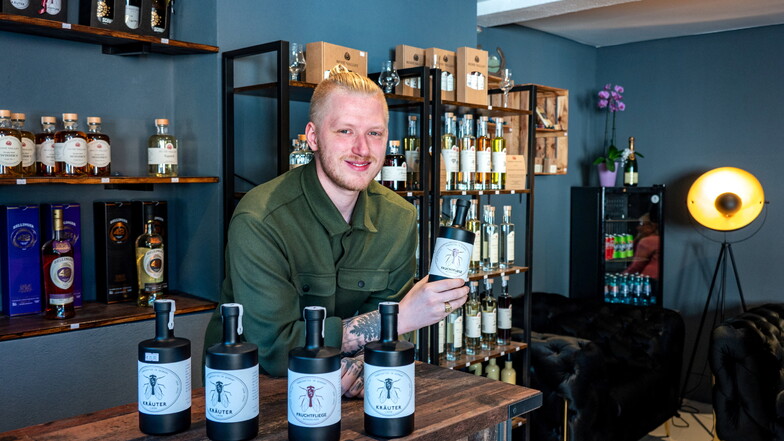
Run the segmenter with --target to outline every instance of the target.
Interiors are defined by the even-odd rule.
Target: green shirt
[[[289,350],[305,344],[305,328],[302,313],[305,306],[324,306],[327,312],[324,333],[326,345],[340,348],[342,344],[342,319],[375,310],[381,301],[399,301],[412,286],[416,262],[416,213],[412,204],[374,181],[359,196],[348,225],[319,182],[314,162],[297,168],[251,190],[241,199],[230,221],[226,251],[226,277],[223,283],[220,303],[238,302],[244,306],[243,324],[245,340],[258,345],[260,368],[274,376],[286,376]],[[218,307],[208,326],[205,339],[205,348],[221,341],[223,331]]]

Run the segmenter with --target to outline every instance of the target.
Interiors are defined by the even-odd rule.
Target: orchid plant
[[[615,171],[615,162],[625,162],[630,153],[629,149],[619,150],[616,146],[616,113],[625,110],[626,106],[623,100],[624,86],[607,83],[598,93],[598,109],[607,109],[605,116],[605,121],[604,146],[608,146],[605,154],[595,159],[593,165],[604,163],[608,171]],[[612,122],[611,137],[608,138],[608,131],[610,115],[612,115]],[[635,152],[635,156],[642,156],[639,152]]]

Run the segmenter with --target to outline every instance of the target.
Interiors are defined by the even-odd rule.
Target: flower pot
[[[605,163],[601,163],[597,165],[599,176],[600,185],[603,187],[612,187],[616,186],[616,181],[617,173],[620,167],[620,162],[615,162],[615,171],[609,171],[607,168]]]

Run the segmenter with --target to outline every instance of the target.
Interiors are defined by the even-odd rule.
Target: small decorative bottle
[[[12,126],[19,131],[21,142],[21,153],[22,157],[21,166],[21,176],[35,176],[36,172],[35,137],[33,133],[25,130],[24,129],[26,118],[24,113],[12,113]]]
[[[458,190],[470,190],[474,189],[476,176],[476,139],[473,134],[473,116],[469,114],[463,116],[460,128],[460,171],[458,181]]]
[[[403,191],[407,190],[407,169],[405,156],[400,153],[400,140],[390,140],[381,173],[381,184],[394,191]]]
[[[482,236],[482,224],[477,215],[478,200],[472,198],[467,221],[466,222],[466,229],[475,234],[473,249],[470,259],[469,270],[472,273],[476,273],[482,271],[482,244],[481,240]]]
[[[397,326],[399,306],[396,302],[380,302],[379,307],[381,318],[381,327],[380,340],[368,343],[365,347],[364,381],[366,390],[364,402],[364,429],[370,436],[389,438],[406,436],[414,431],[415,391],[414,358],[414,345],[406,341],[398,340]]]
[[[502,276],[502,291],[498,298],[497,317],[497,343],[500,345],[509,345],[511,341],[512,315],[512,299],[508,292],[508,286],[509,276]]]
[[[441,226],[435,245],[429,273],[429,282],[450,278],[461,278],[468,281],[468,269],[474,241],[474,234],[464,228],[468,210],[469,202],[463,199],[457,199],[455,215],[451,226]]]
[[[496,348],[497,330],[497,302],[493,293],[493,279],[487,278],[485,281],[485,294],[481,301],[482,307],[481,317],[482,339],[481,348],[485,350],[492,350]]]
[[[159,299],[154,302],[155,316],[155,338],[139,342],[137,367],[138,377],[138,399],[139,427],[142,432],[151,435],[168,435],[184,431],[190,427],[191,417],[191,344],[188,339],[174,337],[174,318],[176,307],[173,299]]]
[[[462,355],[463,349],[463,320],[463,308],[461,307],[452,310],[446,319],[446,360],[451,361],[457,360]]]
[[[305,346],[292,349],[289,353],[288,364],[288,439],[294,441],[331,441],[340,439],[341,423],[341,371],[340,352],[338,348],[324,346],[324,321],[326,317],[326,308],[317,306],[309,306],[304,308],[303,314],[306,326]]]
[[[111,154],[110,139],[108,135],[101,133],[101,117],[87,117],[88,124],[87,141],[87,174],[91,176],[100,176],[102,177],[111,175]]]
[[[488,365],[485,370],[487,378],[495,380],[500,380],[500,370],[498,366],[495,358],[491,358],[488,363]]]
[[[173,136],[168,133],[169,119],[155,119],[156,130],[156,134],[151,136],[148,143],[148,175],[156,177],[174,177],[178,176],[178,140]]]
[[[477,123],[476,146],[476,176],[474,189],[479,190],[487,190],[491,188],[492,164],[492,139],[488,134],[488,116],[481,116]]]
[[[51,177],[55,176],[55,160],[54,137],[55,132],[56,118],[52,116],[41,116],[42,131],[35,136],[36,159],[37,173],[38,176]]]
[[[478,281],[471,281],[469,295],[468,299],[464,306],[465,314],[465,349],[467,354],[478,354],[481,350],[481,313],[482,309],[478,297],[477,289],[478,285]]]
[[[405,156],[407,167],[407,185],[409,190],[421,190],[420,175],[420,141],[417,124],[417,115],[408,115],[408,128],[406,137],[403,139]]]
[[[452,112],[446,112],[444,115],[444,122],[445,126],[442,140],[441,153],[445,171],[445,190],[457,190],[459,173],[459,146],[456,139],[456,120]]]
[[[490,205],[484,205],[485,212],[483,228],[482,241],[483,269],[487,271],[498,269],[498,243],[499,241],[498,226],[495,222],[495,207]]]
[[[490,188],[498,190],[506,188],[506,157],[507,153],[505,140],[503,136],[503,118],[495,118],[495,136],[492,141],[492,167],[491,184]]]
[[[137,306],[151,306],[154,301],[163,295],[164,246],[162,237],[155,232],[155,218],[154,214],[155,204],[144,204],[144,211],[145,222],[144,231],[136,240],[136,260],[138,284]]]
[[[506,204],[503,208],[503,215],[502,222],[500,225],[499,251],[500,257],[500,268],[508,268],[514,266],[515,236],[515,227],[513,222],[511,213],[512,207]]]
[[[59,176],[83,176],[87,174],[87,147],[86,134],[78,129],[78,114],[66,113],[61,116],[63,116],[64,129],[55,133],[55,173]]]
[[[239,341],[243,331],[242,324],[243,306],[237,303],[226,303],[220,306],[223,322],[223,342],[213,345],[206,350],[204,375],[205,381],[206,434],[211,440],[231,441],[252,439],[258,435],[259,423],[259,379],[258,348],[255,344]]]
[[[505,361],[505,367],[501,371],[501,381],[511,384],[516,384],[516,372],[513,366],[510,354]]]
[[[73,288],[74,273],[75,269],[73,248],[64,228],[63,219],[63,209],[55,208],[52,215],[53,219],[52,225],[54,232],[53,238],[41,247],[42,263],[42,270],[45,306],[44,317],[48,319],[67,319],[75,316]]]
[[[12,113],[8,110],[0,110],[0,177],[18,177],[22,175],[22,146],[21,135],[18,130],[12,127],[10,118]]]

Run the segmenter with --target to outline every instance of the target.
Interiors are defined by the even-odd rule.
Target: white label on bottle
[[[491,162],[491,152],[487,150],[476,150],[476,171],[482,173],[489,173],[492,171]]]
[[[67,256],[56,258],[51,264],[49,274],[50,280],[59,288],[65,290],[70,289],[72,285],[74,276],[74,261],[73,257]]]
[[[476,171],[476,151],[472,149],[467,150],[460,150],[460,172],[465,173],[472,173]]]
[[[26,9],[29,5],[29,0],[11,0],[10,2],[12,6],[18,9],[22,10]]]
[[[496,311],[489,312],[481,311],[481,324],[482,332],[486,334],[491,334],[496,333],[497,328],[496,317]]]
[[[507,233],[506,240],[506,255],[505,257],[507,262],[514,262],[515,244],[515,233],[516,232],[512,231]]]
[[[87,163],[87,143],[85,139],[75,137],[70,139],[63,143],[62,152],[62,160],[67,164],[73,167],[84,167]]]
[[[461,348],[463,341],[463,319],[462,315],[458,315],[453,324],[453,340],[455,348]]]
[[[132,29],[137,29],[139,26],[139,21],[140,9],[138,6],[126,5],[125,10],[125,22],[128,27]]]
[[[445,167],[445,171],[448,173],[455,173],[459,171],[458,151],[453,149],[446,149],[442,151],[442,156]]]
[[[54,167],[55,163],[55,144],[53,140],[47,140],[40,144],[36,144],[36,157],[37,161],[43,164],[48,167]]]
[[[165,164],[178,165],[178,160],[177,147],[171,143],[167,143],[164,148],[148,148],[148,165],[167,165]]]
[[[481,261],[481,233],[476,233],[474,242],[472,255],[471,260],[475,262],[477,262]]]
[[[493,267],[497,266],[498,262],[498,234],[499,233],[495,232],[490,235],[488,247],[489,252],[488,257],[490,263]]]
[[[33,140],[29,138],[23,137],[21,143],[22,167],[29,167],[34,165],[36,156],[35,155],[35,144]]]
[[[395,181],[406,182],[406,175],[407,169],[404,164],[403,166],[383,166],[381,172],[381,181]]]
[[[479,72],[474,71],[466,74],[466,86],[471,89],[478,90],[485,90],[485,78],[483,74]]]
[[[88,143],[88,162],[94,166],[99,167],[105,167],[109,165],[111,161],[111,149],[110,144],[103,140],[94,140]]]
[[[226,423],[246,421],[259,416],[259,366],[257,364],[249,368],[234,370],[216,370],[205,366],[205,408],[206,418],[211,421]]]
[[[137,361],[138,371],[138,409],[141,413],[156,415],[164,415],[178,413],[191,407],[191,358],[173,363],[150,364],[141,361]],[[157,353],[145,354],[145,360],[147,355],[158,355]]]
[[[399,418],[411,415],[415,410],[415,379],[413,363],[405,366],[391,367],[376,366],[365,363],[364,368],[365,389],[364,410],[367,415],[379,418]]]
[[[474,315],[466,314],[466,329],[465,334],[467,338],[481,338],[481,316],[479,312]]]
[[[416,173],[419,169],[420,155],[420,151],[413,151],[407,150],[405,152],[406,162],[408,169],[408,173]]]
[[[163,277],[164,252],[162,248],[154,248],[156,249],[151,249],[145,252],[143,259],[143,266],[145,273],[153,279],[157,279]]]
[[[512,308],[511,306],[507,308],[498,308],[497,312],[498,316],[498,325],[497,323],[499,329],[511,329],[512,325]]]
[[[22,162],[22,147],[20,139],[13,136],[2,136],[0,139],[0,165],[8,167],[15,167]]]
[[[446,71],[442,71],[442,91],[454,91],[454,77],[451,73]]]
[[[323,427],[333,425],[341,420],[341,371],[339,369],[332,372],[321,374],[306,374],[288,370],[288,423],[302,427]]]
[[[50,15],[56,15],[61,11],[62,7],[62,0],[46,0],[46,13]]]
[[[459,278],[468,281],[468,269],[473,250],[473,245],[465,242],[438,237],[436,240],[433,257],[429,273],[435,275],[447,278]]]
[[[446,333],[446,329],[445,319],[443,319],[438,322],[438,352],[439,354],[443,353],[445,348]]]
[[[492,171],[498,173],[506,173],[506,150],[499,152],[492,152]]]

